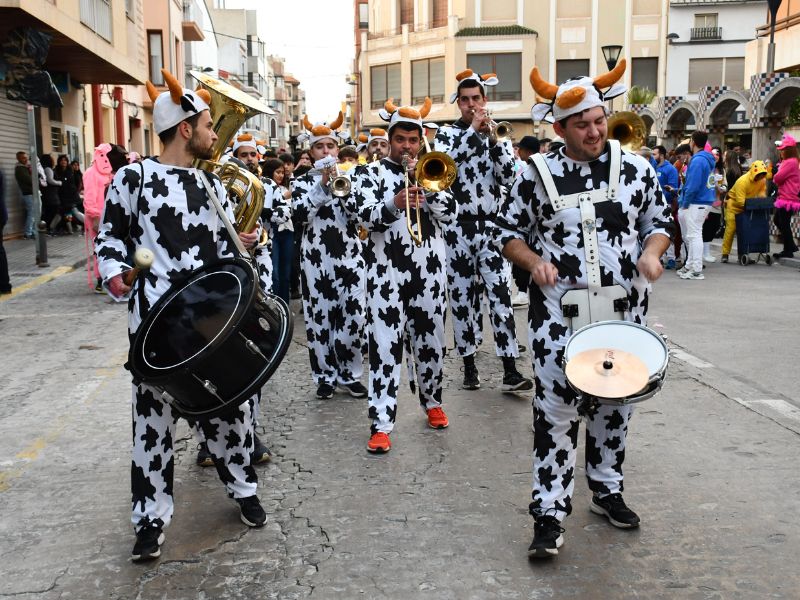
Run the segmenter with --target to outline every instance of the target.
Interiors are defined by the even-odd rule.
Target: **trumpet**
[[[322,173],[327,172],[329,177],[328,187],[334,197],[342,198],[348,196],[351,190],[351,183],[349,179],[343,175],[334,157],[327,157],[316,162],[313,173]]]
[[[491,143],[495,144],[504,142],[510,140],[513,133],[513,127],[510,122],[506,121],[496,122],[491,117],[491,113],[487,110],[487,115],[490,119],[488,136]],[[471,113],[474,117],[476,109],[471,109]]]

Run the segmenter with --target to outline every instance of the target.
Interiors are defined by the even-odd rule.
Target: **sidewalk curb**
[[[0,303],[13,299],[25,293],[57,278],[67,274],[73,272],[85,264],[86,258],[75,261],[70,265],[64,265],[58,266],[30,280],[25,283],[14,288],[10,294],[0,296]]]

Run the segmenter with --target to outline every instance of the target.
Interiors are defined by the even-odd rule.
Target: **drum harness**
[[[588,324],[608,320],[623,320],[624,313],[628,308],[628,293],[622,285],[601,286],[600,256],[598,240],[595,207],[596,203],[616,200],[618,196],[621,162],[621,150],[619,141],[609,138],[610,154],[610,165],[608,187],[603,189],[597,189],[566,195],[559,194],[551,173],[542,154],[534,154],[530,161],[537,171],[555,212],[573,208],[579,208],[581,217],[581,228],[583,236],[588,288],[569,290],[561,298],[562,314],[569,321],[573,332]]]

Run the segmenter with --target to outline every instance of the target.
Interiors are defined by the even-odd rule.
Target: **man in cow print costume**
[[[442,224],[453,219],[456,211],[455,201],[448,191],[425,195],[424,189],[411,182],[408,192],[411,207],[421,206],[422,243],[417,247],[409,234],[404,210],[406,206],[405,173],[402,163],[404,154],[408,155],[408,169],[412,175],[423,134],[422,119],[430,112],[431,100],[427,99],[421,110],[395,106],[389,100],[380,115],[389,122],[389,157],[357,169],[353,179],[353,188],[346,205],[349,212],[370,231],[365,250],[367,269],[367,319],[369,354],[369,416],[372,420],[371,436],[366,449],[381,454],[390,450],[389,435],[394,428],[403,352],[403,337],[407,335],[413,352],[420,402],[426,412],[429,426],[440,430],[448,426],[448,419],[441,407],[444,346],[444,324],[446,305],[445,252]]]
[[[516,368],[515,359],[519,354],[510,290],[511,266],[492,242],[492,225],[500,199],[513,182],[515,174],[515,161],[511,141],[499,142],[489,139],[490,117],[486,108],[487,99],[485,86],[497,85],[498,81],[494,74],[481,76],[469,70],[459,73],[457,90],[451,97],[451,102],[457,102],[462,117],[451,126],[439,129],[433,149],[449,154],[456,162],[458,175],[451,189],[458,205],[458,214],[455,220],[444,225],[447,248],[447,272],[456,351],[464,360],[463,388],[473,390],[481,386],[474,355],[482,335],[481,301],[484,289],[488,298],[497,356],[501,357],[504,369],[502,389],[506,391],[527,390],[533,388],[531,380],[522,376]]]
[[[364,261],[356,223],[347,216],[342,199],[333,195],[330,189],[332,170],[318,168],[294,181],[292,194],[295,222],[303,226],[301,258],[304,315],[313,380],[317,386],[316,397],[323,399],[331,398],[337,385],[345,389],[354,397],[366,397],[367,390],[359,380],[363,372],[362,356],[364,314]],[[299,137],[300,141],[309,141],[311,158],[317,162],[327,160],[335,164],[338,151],[336,130],[343,122],[342,112],[332,124],[318,123],[313,126],[305,115],[303,123],[308,131]]]
[[[620,152],[618,141],[607,141],[607,120],[603,101],[624,92],[624,86],[616,83],[625,69],[624,59],[614,71],[600,76],[571,79],[559,87],[543,81],[535,67],[530,78],[538,95],[553,101],[535,105],[532,112],[534,120],[553,119],[555,132],[565,140],[565,147],[545,155],[535,155],[517,181],[497,216],[495,238],[506,256],[531,273],[529,321],[535,377],[533,483],[531,514],[535,518],[534,535],[528,554],[535,557],[556,555],[563,541],[561,522],[571,511],[579,424],[578,399],[567,383],[562,367],[564,347],[576,324],[562,316],[562,296],[568,292],[585,295],[590,303],[590,322],[607,307],[602,303],[594,305],[587,289],[596,291],[600,299],[610,290],[621,294],[621,302],[610,309],[620,318],[644,324],[650,284],[662,274],[660,258],[670,242],[674,225],[651,166],[629,152]],[[604,515],[617,527],[632,528],[639,525],[639,518],[623,501],[623,464],[630,406],[599,405],[586,411],[586,474],[592,494],[591,511]]]
[[[161,94],[148,82],[147,87],[154,104],[154,127],[165,146],[160,157],[122,168],[114,178],[107,195],[104,213],[96,242],[96,252],[103,284],[114,298],[121,300],[129,296],[129,332],[131,339],[148,311],[173,282],[195,269],[221,258],[235,256],[235,247],[209,197],[206,189],[213,189],[231,219],[233,212],[218,178],[209,175],[209,188],[202,182],[203,173],[191,167],[194,158],[210,158],[216,137],[208,108],[208,92],[184,89],[170,73],[163,71],[170,90]],[[164,537],[163,530],[170,522],[173,511],[173,445],[177,415],[156,389],[144,384],[133,384],[132,520],[137,539],[132,552],[133,561],[159,557]],[[267,518],[256,495],[257,476],[250,464],[253,439],[250,399],[223,416],[197,421],[207,442],[220,478],[229,496],[238,502],[242,521],[249,526],[261,527]],[[131,290],[123,281],[123,273],[130,269],[125,258],[139,247],[152,249],[155,258],[148,272],[139,275]],[[258,233],[242,233],[239,238],[247,245],[254,246]]]
[[[267,231],[271,231],[268,223],[283,224],[291,218],[291,208],[288,200],[284,198],[282,190],[271,180],[260,176],[259,160],[260,156],[255,138],[249,134],[241,134],[234,139],[231,156],[241,162],[243,166],[261,181],[264,187],[264,203],[261,215],[261,220]],[[253,252],[262,290],[266,292],[272,292],[272,275],[271,238],[267,238],[267,244],[257,246]],[[251,464],[259,464],[269,462],[272,456],[270,451],[255,432],[260,412],[261,393],[260,389],[256,394],[252,411],[254,438],[253,450],[251,454]],[[203,440],[199,445],[196,462],[199,466],[208,467],[214,466],[213,458]],[[198,432],[202,440],[202,432],[198,429]]]

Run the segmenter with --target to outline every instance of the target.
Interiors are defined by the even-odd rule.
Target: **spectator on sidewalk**
[[[4,175],[0,169],[0,294],[9,294],[13,291],[9,276],[7,256],[3,244],[3,238],[2,231],[8,220],[8,213],[5,201],[5,196]]]
[[[689,143],[692,155],[686,174],[686,179],[679,198],[679,210],[678,214],[682,232],[687,248],[687,258],[683,268],[677,272],[682,279],[701,280],[705,278],[703,274],[702,254],[703,252],[702,227],[711,206],[716,198],[716,184],[713,171],[716,162],[712,154],[704,149],[707,143],[708,135],[705,131],[695,131],[692,135]]]
[[[23,235],[23,239],[34,239],[34,216],[33,203],[32,180],[32,168],[26,152],[22,151],[16,153],[17,164],[15,166],[15,178],[20,191],[22,201],[25,211],[25,219]]]
[[[748,171],[738,179],[732,188],[728,190],[725,206],[725,231],[723,241],[721,262],[727,263],[736,230],[736,216],[744,211],[745,202],[746,198],[761,197],[766,196],[767,169],[763,161],[753,161]]]
[[[58,157],[56,166],[54,170],[54,178],[60,182],[59,194],[60,214],[63,221],[66,232],[71,235],[76,227],[84,222],[84,216],[81,212],[77,210],[77,206],[80,202],[74,172],[69,163],[69,157],[63,154]]]
[[[798,247],[795,242],[791,228],[792,215],[800,210],[800,166],[798,162],[798,156],[797,143],[794,137],[786,133],[777,146],[780,156],[780,165],[773,178],[773,182],[778,188],[775,204],[774,223],[780,233],[783,244],[783,251],[772,255],[776,258],[792,258]]]
[[[659,183],[662,189],[666,202],[670,207],[677,226],[677,201],[680,184],[679,175],[677,170],[667,159],[667,149],[662,145],[654,147],[652,155]],[[680,258],[680,244],[670,245],[665,254],[666,265],[666,269],[676,269],[676,260]]]
[[[722,212],[721,208],[723,200],[727,191],[724,174],[724,165],[717,149],[713,149],[712,153],[716,160],[713,174],[715,182],[715,199],[710,208],[702,227],[703,253],[703,261],[709,263],[716,262],[716,258],[711,253],[711,243],[715,238],[720,228],[722,217]]]
[[[61,220],[60,209],[60,200],[59,189],[62,183],[54,178],[54,164],[52,156],[48,154],[44,154],[41,158],[41,162],[44,170],[46,186],[42,190],[42,219],[46,225],[48,234],[54,235],[55,231]]]

